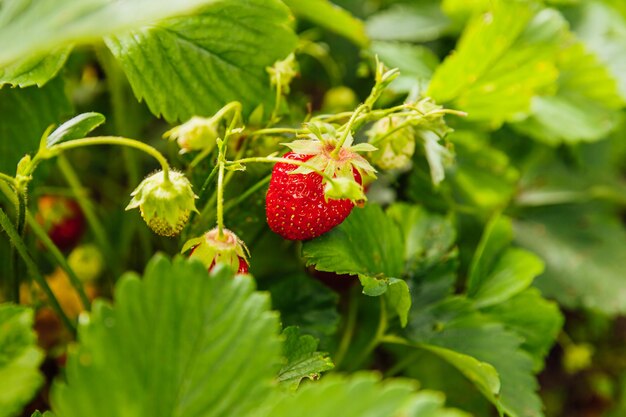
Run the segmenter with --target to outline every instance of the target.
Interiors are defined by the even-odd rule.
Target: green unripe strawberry
[[[195,116],[186,122],[173,128],[165,133],[163,137],[177,141],[182,153],[191,151],[211,149],[216,146],[216,140],[219,136],[219,121],[212,118],[205,118]]]
[[[174,236],[178,234],[187,222],[191,211],[196,211],[195,202],[196,196],[188,179],[181,172],[170,171],[168,180],[165,176],[163,171],[158,171],[143,180],[131,195],[133,197],[126,210],[138,207],[144,220],[151,229],[156,233],[163,236]]]
[[[240,239],[231,231],[227,229],[222,229],[222,236],[220,237],[218,228],[214,228],[198,238],[191,239],[184,244],[182,251],[183,253],[191,248],[190,259],[197,259],[201,261],[209,271],[217,264],[227,264],[234,270],[241,274],[247,273],[249,264],[247,260],[249,253],[247,248],[241,239]]]
[[[416,142],[415,129],[412,125],[406,123],[406,118],[398,116],[390,116],[376,122],[367,133],[370,143],[379,149],[371,153],[371,159],[374,164],[384,170],[397,169],[403,169],[410,166],[412,157],[415,151]]]

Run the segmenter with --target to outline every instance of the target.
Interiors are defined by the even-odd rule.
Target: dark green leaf
[[[306,259],[307,265],[314,265],[317,270],[335,272],[339,274],[366,275],[370,277],[376,277],[381,274],[387,277],[398,277],[402,275],[404,262],[403,257],[404,250],[401,232],[393,220],[387,216],[378,205],[369,204],[361,209],[354,209],[351,215],[339,226],[327,233],[315,239],[305,242],[303,246],[303,255]]]
[[[42,88],[32,87],[21,89],[13,89],[6,86],[0,89],[0,112],[3,116],[0,122],[0,171],[13,175],[16,170],[16,166],[20,159],[27,153],[31,153],[37,150],[43,133],[50,125],[55,124],[72,113],[71,106],[64,92],[63,82],[59,79],[55,79]]]
[[[295,47],[297,38],[289,26],[290,17],[288,9],[279,0],[247,0],[234,2],[226,0],[217,0],[203,10],[200,15],[173,19],[123,35],[106,38],[106,44],[121,64],[137,97],[145,101],[154,115],[161,115],[169,122],[186,120],[195,115],[209,116],[230,101],[241,101],[246,112],[250,112],[261,103],[271,108],[273,97],[266,68],[279,59],[284,59]]]
[[[526,212],[520,220],[514,223],[516,240],[522,245],[541,255],[546,263],[546,272],[536,280],[536,284],[545,296],[555,298],[563,305],[570,308],[587,308],[601,311],[608,314],[617,314],[626,312],[626,288],[623,284],[624,262],[626,258],[626,232],[621,221],[609,212],[597,208],[590,204],[586,205],[547,207]]]
[[[254,283],[249,276],[233,276],[229,268],[220,268],[209,276],[200,263],[177,259],[172,263],[158,256],[147,267],[143,280],[131,275],[122,278],[116,288],[114,306],[99,302],[94,304],[91,319],[83,322],[79,330],[79,345],[68,358],[65,382],[58,381],[52,392],[53,412],[64,417],[81,416],[161,415],[165,413],[186,416],[248,415],[270,392],[272,382],[279,367],[280,347],[277,316],[269,311],[269,299],[266,295],[254,292]]]
[[[37,346],[37,337],[32,329],[33,323],[33,311],[29,308],[8,304],[0,304],[0,381],[2,381],[2,388],[0,392],[0,417],[11,417],[19,414],[22,409],[33,397],[44,381],[43,375],[39,371],[39,366],[43,360],[44,354]]]
[[[439,60],[432,50],[424,46],[400,42],[376,41],[371,44],[371,50],[388,68],[398,68],[401,74],[390,84],[389,88],[399,93],[408,93],[416,86],[424,90],[435,69],[439,65]]]
[[[509,330],[513,330],[524,338],[521,347],[533,356],[535,365],[533,370],[538,373],[543,367],[545,357],[554,343],[563,323],[563,318],[556,303],[544,299],[536,288],[531,288],[500,304],[495,305],[482,310],[486,314],[504,324]]]
[[[52,132],[48,137],[46,143],[48,147],[52,146],[63,141],[77,139],[85,137],[90,132],[100,125],[105,122],[105,117],[99,113],[90,112],[81,114],[71,119],[64,123]]]
[[[314,380],[319,379],[321,373],[331,369],[335,366],[326,353],[317,351],[319,340],[309,335],[300,335],[300,330],[296,327],[291,326],[286,328],[283,332],[283,336],[286,338],[283,349],[287,363],[283,366],[278,375],[278,381],[289,389],[295,391],[298,387],[302,379],[307,378]]]

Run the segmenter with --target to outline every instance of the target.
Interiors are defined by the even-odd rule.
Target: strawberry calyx
[[[247,273],[249,264],[248,262],[249,252],[244,242],[234,233],[227,229],[223,229],[221,238],[217,227],[210,230],[203,235],[189,240],[185,243],[181,251],[183,253],[191,249],[189,259],[199,259],[209,271],[217,264],[226,264],[239,273]]]
[[[296,154],[312,156],[306,160],[306,166],[300,166],[292,171],[290,175],[298,174],[323,173],[324,196],[326,200],[331,199],[347,199],[356,204],[362,204],[366,198],[361,182],[356,179],[353,171],[357,171],[364,180],[371,180],[376,178],[374,168],[359,152],[371,152],[377,149],[373,145],[366,143],[353,144],[354,140],[352,134],[348,133],[347,137],[338,152],[336,150],[339,143],[339,135],[333,126],[328,124],[316,124],[310,123],[309,128],[312,132],[308,135],[309,139],[299,140],[283,144]]]

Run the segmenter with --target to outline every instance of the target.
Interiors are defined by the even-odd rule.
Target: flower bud
[[[142,217],[149,227],[156,233],[163,236],[175,236],[180,232],[188,220],[191,211],[196,211],[194,199],[198,197],[193,193],[191,183],[181,172],[169,171],[169,181],[165,176],[163,171],[158,171],[144,179],[131,195],[133,197],[126,210],[139,207]]]
[[[212,118],[207,118],[195,116],[186,122],[168,131],[162,136],[177,141],[182,153],[187,152],[201,150],[211,150],[216,144],[216,140],[219,136],[219,121]]]
[[[283,93],[288,94],[290,89],[290,85],[293,78],[297,75],[299,70],[297,62],[293,53],[283,60],[275,62],[273,66],[266,68],[270,76],[271,85],[274,86],[280,84]]]
[[[218,228],[214,228],[198,238],[190,239],[183,247],[182,252],[192,249],[188,258],[199,259],[209,271],[217,264],[226,264],[239,273],[244,274],[248,272],[248,266],[247,258],[249,255],[248,250],[244,243],[231,231],[227,229],[223,229],[223,234],[220,239]]]
[[[407,120],[399,116],[390,116],[376,122],[367,133],[370,143],[379,149],[371,154],[371,159],[376,165],[385,170],[406,168],[411,164],[411,160],[415,150],[415,144],[416,140],[414,127],[409,124],[401,126]]]

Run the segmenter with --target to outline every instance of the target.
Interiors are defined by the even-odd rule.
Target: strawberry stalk
[[[303,167],[309,169],[323,177],[326,180],[331,183],[334,183],[334,179],[328,175],[324,172],[304,162],[286,158],[274,157],[269,156],[267,157],[253,157],[238,159],[234,161],[228,161],[227,164],[232,165],[236,165],[248,163],[284,163]]]
[[[15,183],[15,178],[8,175],[0,172],[0,180],[2,180],[13,186]]]

